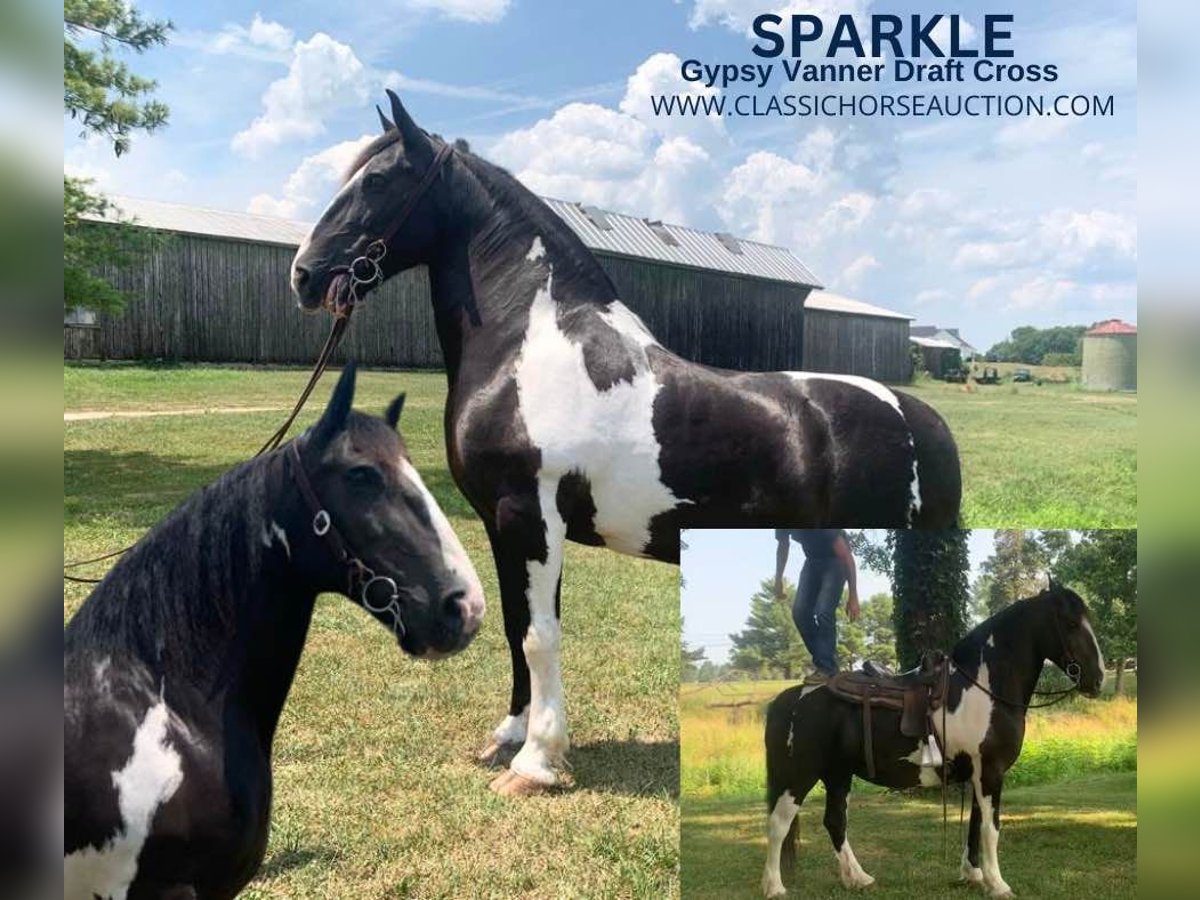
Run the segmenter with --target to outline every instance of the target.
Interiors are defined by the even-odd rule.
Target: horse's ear
[[[389,404],[385,413],[385,420],[391,428],[396,429],[405,403],[406,394],[402,392]]]
[[[312,431],[311,443],[317,447],[323,447],[344,428],[352,407],[356,378],[356,366],[354,362],[347,362],[325,409]]]
[[[376,105],[376,110],[379,117],[382,128],[385,133],[396,129],[396,125],[386,117],[386,116],[378,105]]]
[[[392,117],[399,132],[407,155],[415,162],[422,164],[430,162],[434,154],[433,148],[429,138],[423,130],[419,128],[404,108],[399,98],[393,90],[387,88],[387,92],[391,105]]]
[[[1061,586],[1053,574],[1047,572],[1047,588],[1049,592],[1054,593],[1058,592],[1060,590]]]

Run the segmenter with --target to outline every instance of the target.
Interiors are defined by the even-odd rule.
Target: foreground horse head
[[[441,232],[450,219],[441,168],[450,146],[433,139],[415,124],[396,95],[388,90],[394,123],[380,113],[385,131],[363,149],[351,167],[349,176],[295,255],[290,280],[302,308],[312,311],[324,304],[330,308],[346,298],[354,280],[358,297],[397,273],[428,260],[440,244]]]
[[[1083,600],[1073,591],[1053,581],[1040,594],[1013,603],[974,628],[956,644],[949,656],[931,654],[927,666],[895,677],[871,672],[840,673],[821,685],[801,685],[783,691],[769,706],[765,731],[768,791],[768,854],[761,884],[768,898],[785,894],[780,863],[793,864],[799,807],[818,780],[825,784],[825,823],[837,858],[840,878],[846,888],[866,887],[875,881],[859,864],[847,836],[847,801],[854,776],[891,788],[934,786],[942,782],[967,782],[972,786],[973,808],[960,866],[961,880],[982,886],[990,897],[1009,897],[1013,893],[1000,874],[998,855],[1001,795],[1005,774],[1020,755],[1028,708],[1064,699],[1076,690],[1090,696],[1098,695],[1104,679],[1104,660]],[[1069,690],[1048,692],[1054,700],[1033,702],[1046,659],[1061,669],[1073,684]]]
[[[320,419],[299,442],[297,455],[303,472],[292,471],[301,488],[292,505],[295,526],[284,529],[289,534],[300,532],[313,551],[296,555],[296,565],[314,582],[348,596],[395,632],[401,647],[412,655],[433,658],[463,650],[478,631],[485,607],[481,584],[470,560],[441,509],[412,464],[397,426],[404,402],[403,393],[390,404],[383,420],[351,410],[355,383],[355,367],[347,365]]]

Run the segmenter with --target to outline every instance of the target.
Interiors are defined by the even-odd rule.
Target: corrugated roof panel
[[[951,342],[934,338],[917,336],[910,336],[910,342],[923,347],[947,349],[960,349],[957,345]]]
[[[1099,323],[1094,327],[1085,332],[1086,335],[1104,335],[1127,334],[1137,334],[1136,326],[1124,322],[1118,319],[1112,319]]]
[[[542,198],[591,250],[660,261],[694,268],[749,276],[819,288],[820,283],[815,274],[787,249],[740,238],[736,238],[740,253],[731,252],[716,234],[667,223],[656,226],[675,240],[675,247],[660,239],[645,219],[598,209],[611,229],[598,228],[580,205],[551,198]],[[130,197],[109,196],[122,215],[134,219],[137,224],[154,229],[295,246],[306,237],[312,225],[307,223],[225,210],[218,210]]]
[[[847,297],[827,291],[823,290],[811,293],[805,300],[805,309],[810,309],[896,319],[912,320],[914,317],[852,298]]]

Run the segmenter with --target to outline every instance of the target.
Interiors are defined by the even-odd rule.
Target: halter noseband
[[[390,242],[414,211],[439,174],[453,152],[452,144],[443,143],[413,192],[408,197],[395,218],[381,236],[370,241],[360,256],[354,258],[348,266],[334,268],[333,271],[347,273],[350,279],[350,294],[347,306],[351,309],[361,298],[360,292],[384,281],[381,263],[386,256]]]
[[[313,516],[311,522],[313,533],[328,543],[336,559],[347,568],[347,593],[352,599],[356,597],[365,609],[374,614],[390,613],[393,630],[398,638],[402,638],[406,632],[399,603],[400,593],[397,583],[389,576],[379,575],[354,554],[336,527],[312,485],[304,468],[297,444],[294,440],[287,448],[292,476]],[[386,592],[382,602],[372,602],[372,589],[382,588]]]

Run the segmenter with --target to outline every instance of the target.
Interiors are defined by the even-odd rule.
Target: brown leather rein
[[[452,144],[444,143],[438,151],[414,191],[406,200],[396,217],[380,237],[370,241],[361,255],[352,260],[348,266],[334,267],[333,274],[348,274],[351,285],[345,300],[328,307],[333,316],[331,330],[318,355],[308,381],[285,420],[268,438],[251,458],[256,458],[279,448],[327,368],[332,356],[344,337],[356,305],[362,300],[362,293],[385,280],[380,264],[386,255],[389,243],[412,214],[437,177],[453,152]],[[75,583],[96,584],[104,579],[69,575],[67,571],[123,555],[136,545],[131,545],[91,558],[64,563],[63,580]],[[361,572],[370,573],[372,578],[363,583],[362,604],[372,612],[387,611],[388,604],[378,609],[369,605],[366,588],[376,581],[385,580],[391,582],[393,589],[391,605],[395,607],[394,620],[402,634],[395,582],[373,573],[356,558],[347,556],[359,565]],[[318,510],[328,516],[318,502],[296,453],[293,462],[294,475],[311,508],[315,502],[314,516]],[[345,544],[333,529],[333,539],[345,550]]]

